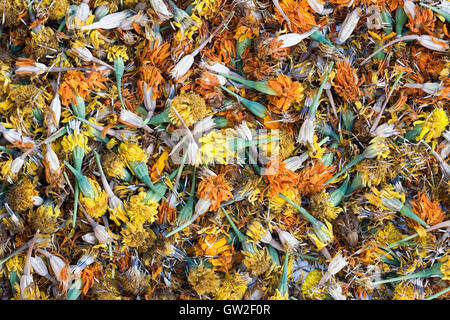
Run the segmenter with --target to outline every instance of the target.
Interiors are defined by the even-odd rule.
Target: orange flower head
[[[301,1],[293,0],[280,0],[280,6],[290,21],[292,32],[297,33],[303,33],[310,30],[312,27],[317,25],[313,14],[308,4],[307,0],[299,0]],[[285,22],[284,18],[278,10],[275,10],[275,18],[281,23]]]
[[[227,272],[231,269],[233,260],[233,252],[231,247],[228,243],[228,241],[224,234],[217,236],[210,234],[200,238],[195,247],[195,255],[199,256],[203,255],[208,256],[212,256],[215,258],[210,258],[209,261],[213,265],[213,269],[222,271]]]
[[[233,198],[232,192],[232,188],[229,182],[225,178],[223,174],[216,176],[210,176],[202,180],[199,185],[198,190],[198,197],[207,200],[211,200],[211,205],[209,210],[214,211],[218,210],[222,202]]]
[[[433,11],[427,8],[423,8],[416,4],[415,9],[415,18],[409,17],[409,22],[408,26],[412,32],[417,33],[421,33],[421,30],[426,31],[429,35],[433,36],[434,22],[435,18],[433,14]]]
[[[148,87],[152,87],[153,89],[152,88],[153,99],[159,98],[161,95],[161,85],[165,82],[160,70],[156,67],[151,65],[144,65],[139,69],[141,77],[141,78],[143,82],[147,83]],[[140,83],[141,90],[143,90],[142,87],[142,83]]]
[[[300,101],[303,97],[304,86],[297,81],[293,81],[287,76],[283,74],[279,74],[277,78],[269,80],[267,83],[268,86],[277,92],[278,96],[269,96],[269,101],[270,103],[269,108],[272,112],[279,113],[282,111],[286,111],[290,108],[293,103]]]
[[[344,99],[353,102],[357,101],[361,96],[363,92],[359,88],[364,81],[364,76],[360,80],[357,75],[356,69],[351,67],[349,61],[345,60],[344,62],[336,62],[337,70],[336,74],[334,78],[333,85],[337,93]]]
[[[64,75],[58,91],[61,97],[61,101],[63,105],[68,105],[72,102],[76,103],[75,94],[83,99],[88,95],[89,84],[88,81],[82,72],[77,70],[73,71],[67,71]]]
[[[431,201],[429,197],[423,193],[419,193],[418,198],[413,200],[413,207],[412,209],[415,214],[431,226],[443,221],[445,217],[445,213],[439,206],[439,201]]]
[[[298,183],[299,175],[293,171],[286,168],[284,164],[279,157],[278,159],[271,160],[267,165],[264,178],[269,184],[268,188],[270,188],[272,197],[276,195],[280,192],[282,192],[295,189],[295,187]],[[263,194],[261,192],[261,197]]]
[[[105,71],[88,71],[88,73],[87,82],[90,89],[93,89],[100,88],[104,90],[107,90],[106,86],[102,83],[109,80],[108,79],[108,78],[103,77],[103,73],[107,72]]]
[[[225,65],[229,63],[232,59],[236,57],[236,49],[235,40],[233,36],[233,32],[226,30],[222,32],[220,37],[216,37],[214,38],[210,47],[205,47],[202,51],[203,54],[211,60]]]
[[[320,192],[325,189],[323,184],[332,177],[334,172],[335,168],[334,166],[328,166],[319,161],[317,161],[302,170],[299,174],[299,180],[298,186],[300,189],[300,195],[309,195]]]

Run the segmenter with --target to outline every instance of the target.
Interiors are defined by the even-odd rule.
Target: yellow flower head
[[[222,282],[218,288],[215,297],[216,300],[241,300],[243,297],[247,289],[247,284],[249,279],[236,271],[234,272],[230,272]]]
[[[32,208],[34,203],[33,198],[38,196],[39,192],[36,190],[35,185],[29,178],[24,178],[17,184],[16,184],[8,190],[5,197],[8,203],[12,210],[16,212],[20,212]]]
[[[49,203],[45,203],[36,210],[30,210],[29,215],[31,223],[35,229],[39,229],[41,233],[46,233],[50,234],[56,231],[57,225],[56,226],[57,218],[61,215],[60,209]]]
[[[268,299],[271,300],[288,300],[289,298],[289,296],[287,292],[284,296],[283,296],[279,290],[277,288],[275,291],[275,294]]]
[[[270,204],[269,204],[271,212],[276,212],[274,213],[282,214],[287,216],[292,215],[297,213],[298,211],[294,206],[285,200],[277,194],[270,198]],[[291,189],[286,189],[281,192],[282,194],[296,203],[301,203],[301,196],[296,188]]]
[[[247,199],[253,206],[255,203],[258,199],[261,192],[261,190],[263,190],[265,186],[261,178],[257,177],[258,178],[249,178],[246,182],[245,186],[239,192],[239,194],[243,194],[247,195]]]
[[[124,142],[122,143],[121,143],[118,149],[118,153],[122,156],[125,161],[130,162],[136,161],[137,162],[146,162],[148,158],[148,154],[139,146],[139,144],[131,142]]]
[[[0,62],[0,92],[5,93],[7,93],[9,88],[9,84],[11,83],[10,75],[11,77],[10,70],[9,72],[10,67],[6,64],[2,62]]]
[[[251,239],[257,241],[259,241],[264,238],[267,237],[269,232],[266,230],[258,220],[253,220],[251,224],[247,227],[246,235]]]
[[[266,247],[261,250],[259,250],[255,253],[243,252],[245,258],[244,258],[243,262],[246,266],[246,269],[250,274],[253,277],[261,276],[271,269],[272,265],[273,265],[271,260],[270,255]]]
[[[94,48],[98,49],[106,44],[105,37],[101,34],[99,30],[93,30],[89,35],[89,39],[91,44]]]
[[[127,47],[123,45],[115,45],[107,49],[107,58],[110,62],[114,62],[114,60],[120,57],[122,58],[124,62],[128,60],[129,59],[127,53]]]
[[[67,0],[60,0],[56,1],[52,0],[43,0],[40,4],[41,9],[42,8],[46,8],[48,11],[49,15],[49,19],[54,20],[58,20],[62,19],[65,15],[70,5],[69,1]]]
[[[120,179],[124,178],[126,173],[125,174],[126,163],[124,162],[122,157],[112,152],[106,152],[102,157],[102,166],[105,173],[107,177]]]
[[[220,278],[217,273],[215,273],[213,269],[205,267],[202,263],[196,268],[191,269],[189,273],[188,280],[198,295],[214,294],[220,286]]]
[[[396,169],[392,163],[387,160],[386,161],[380,160],[370,159],[366,159],[355,165],[355,167],[357,172],[362,173],[361,177],[363,185],[369,187],[377,186],[382,183],[385,183],[389,178],[393,178],[396,174]]]
[[[172,105],[176,110],[187,126],[189,127],[205,117],[210,114],[210,109],[206,105],[205,101],[200,95],[193,93],[185,93],[175,97],[171,102]],[[171,107],[169,115],[169,118],[172,123],[179,126],[183,125]]]
[[[425,137],[425,142],[430,142],[432,139],[440,137],[442,133],[445,129],[448,124],[449,124],[449,120],[447,115],[445,111],[441,108],[436,108],[431,114],[428,118],[423,121],[418,121],[414,122],[414,125],[422,124],[422,131],[416,139],[418,141]]]
[[[211,163],[227,164],[235,154],[229,147],[227,140],[227,135],[221,130],[212,130],[211,132],[199,139],[201,146],[199,151],[201,156],[201,162],[204,164],[213,164]]]
[[[380,137],[376,137],[370,141],[370,144],[364,152],[365,155],[367,159],[368,158],[372,159],[376,157],[378,159],[382,158],[386,158],[389,154],[389,148],[385,143],[385,138]]]
[[[130,220],[134,222],[142,224],[147,222],[152,223],[155,221],[158,212],[158,208],[159,204],[151,200],[145,203],[146,193],[142,191],[138,194],[131,197],[129,201],[124,204],[125,210]]]
[[[179,28],[176,35],[175,40],[179,42],[180,42],[187,38],[188,39],[192,41],[194,40],[193,37],[197,31],[198,31],[202,24],[202,19],[193,13],[190,17],[192,19],[190,20],[186,19],[186,21],[189,21],[186,29],[186,25],[182,22],[178,22],[174,21],[173,24],[177,27]]]
[[[330,200],[330,195],[324,189],[322,191],[311,196],[310,201],[311,201],[310,212],[312,215],[320,220],[325,219],[331,220],[335,220],[338,216],[343,210],[341,207],[331,205]]]
[[[5,99],[4,101],[0,102],[0,112],[4,114],[5,114],[10,110],[11,110],[14,105],[11,101],[10,99]],[[1,82],[1,78],[0,80]]]
[[[88,177],[89,183],[94,191],[94,199],[87,198],[80,194],[80,201],[83,205],[90,216],[94,218],[98,218],[102,216],[106,212],[108,208],[108,196],[106,192],[102,190],[98,182]]]
[[[73,151],[77,146],[84,149],[85,153],[91,150],[88,146],[88,138],[82,133],[74,132],[73,134],[65,135],[61,141],[61,145],[66,153],[69,153]]]
[[[6,180],[6,181],[10,179],[15,182],[17,178],[17,174],[16,174],[11,171],[11,167],[13,160],[11,159],[8,160],[0,162],[0,179],[2,180]]]
[[[322,277],[321,273],[317,270],[315,269],[308,273],[301,285],[301,289],[304,296],[309,299],[314,300],[321,300],[325,299],[325,295],[323,290],[321,289],[315,289],[315,286],[318,284]]]
[[[43,58],[47,55],[54,54],[58,47],[58,43],[55,32],[52,28],[47,26],[40,31],[36,33],[31,32],[31,38],[30,45],[32,49],[32,53],[36,60]]]
[[[23,273],[23,268],[24,264],[25,256],[24,254],[18,254],[11,258],[5,263],[6,269],[8,272],[15,271],[15,272],[20,274]]]
[[[121,234],[123,237],[123,242],[127,247],[138,248],[144,248],[142,249],[148,248],[155,242],[156,238],[156,234],[149,228],[145,228],[141,223],[135,222],[129,222],[126,224],[126,228],[122,228]]]
[[[312,146],[308,148],[309,150],[309,155],[311,158],[320,159],[321,159],[324,154],[326,150],[325,146],[323,149],[320,145],[319,147],[318,138],[315,134],[313,137],[313,141]]]
[[[387,244],[391,244],[400,240],[404,237],[402,233],[397,229],[393,223],[389,222],[383,229],[379,230],[376,236],[376,238],[377,242],[384,245]]]

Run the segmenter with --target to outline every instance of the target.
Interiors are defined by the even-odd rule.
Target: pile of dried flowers
[[[0,0],[0,294],[3,299],[444,299],[450,296],[449,214],[450,164],[449,102],[450,98],[450,3],[406,0],[109,0]]]

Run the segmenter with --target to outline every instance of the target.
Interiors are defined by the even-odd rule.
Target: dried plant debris
[[[248,299],[381,300],[448,299],[450,295],[449,204],[450,8],[447,1],[322,0],[114,0],[0,1],[0,293],[2,299],[111,300]]]

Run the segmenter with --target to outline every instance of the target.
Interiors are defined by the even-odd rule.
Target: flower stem
[[[388,283],[411,279],[415,278],[426,277],[430,277],[434,275],[442,275],[441,270],[440,272],[440,267],[443,263],[438,263],[431,267],[422,271],[407,275],[399,277],[396,277],[388,279],[372,282],[373,285]]]

